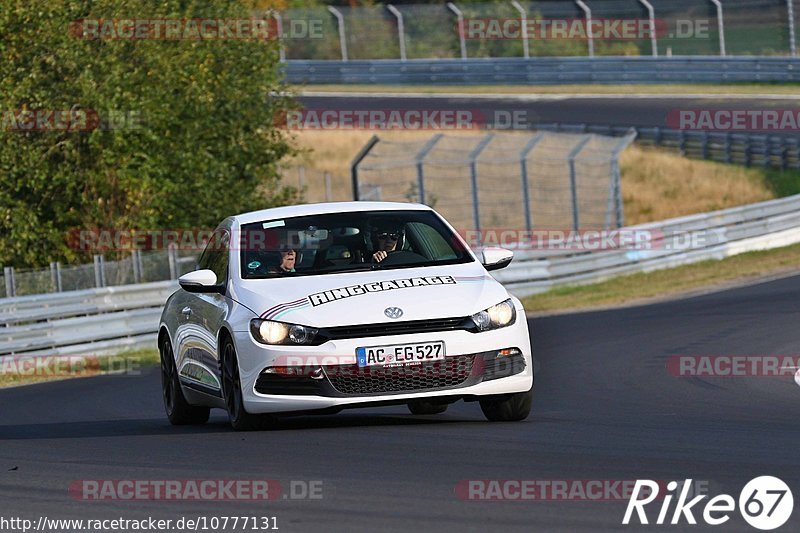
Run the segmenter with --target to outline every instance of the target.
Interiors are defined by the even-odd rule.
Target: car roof
[[[377,211],[415,210],[432,210],[426,205],[416,203],[396,202],[381,202],[352,201],[348,202],[334,202],[307,204],[279,207],[250,212],[237,215],[232,218],[241,225],[268,220],[301,216],[346,212]]]

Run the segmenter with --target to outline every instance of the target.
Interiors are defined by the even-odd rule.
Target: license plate
[[[357,363],[359,367],[409,365],[440,360],[445,358],[445,345],[443,341],[433,342],[365,347],[356,348]]]

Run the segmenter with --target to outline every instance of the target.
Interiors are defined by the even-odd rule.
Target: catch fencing
[[[147,251],[133,249],[123,258],[108,261],[103,254],[93,255],[93,263],[77,265],[63,266],[58,262],[51,262],[49,268],[41,268],[17,269],[13,267],[3,267],[3,274],[0,278],[0,298],[59,292],[77,291],[87,289],[109,287],[176,279],[185,273],[194,270],[198,255],[197,251],[187,251],[171,247],[167,250]]]
[[[283,60],[385,60],[501,58],[526,57],[606,56],[739,55],[796,55],[796,28],[798,16],[793,0],[555,0],[532,2],[510,1],[492,2],[458,2],[351,7],[337,6],[291,9],[272,14],[278,22]]]
[[[480,231],[485,227],[525,228],[529,231],[535,227],[568,228],[616,228],[624,225],[620,180],[619,155],[635,139],[635,131],[620,137],[611,137],[593,134],[563,134],[548,132],[509,134],[488,132],[481,136],[436,134],[419,141],[387,141],[374,136],[354,161],[352,169],[355,200],[364,199],[363,192],[368,186],[372,192],[370,199],[386,201],[409,201],[427,204],[439,211],[458,229]]]

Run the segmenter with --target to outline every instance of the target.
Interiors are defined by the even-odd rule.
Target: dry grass
[[[621,160],[622,182],[626,224],[634,224],[658,220],[766,200],[775,197],[765,178],[764,170],[690,159],[663,150],[633,146],[623,152]],[[323,170],[332,172],[332,200],[351,200],[350,161],[375,132],[359,130],[339,131],[302,131],[295,134],[295,142],[305,152],[289,165],[303,165],[307,168],[305,180],[307,201],[325,201]],[[388,140],[411,141],[429,137],[431,132],[381,132],[380,136]],[[295,173],[285,177],[288,184],[298,186],[299,180]],[[475,135],[471,132],[456,132],[462,135]]]
[[[621,155],[622,188],[626,224],[635,224],[714,210],[771,199],[775,196],[766,182],[763,169],[750,168],[707,161],[689,159],[662,150],[632,146]]]

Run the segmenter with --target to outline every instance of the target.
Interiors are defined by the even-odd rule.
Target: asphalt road
[[[621,95],[617,97],[563,96],[546,96],[541,98],[523,99],[498,95],[489,97],[479,96],[448,97],[425,95],[419,97],[399,94],[386,96],[377,93],[372,95],[302,96],[297,99],[307,110],[326,111],[380,110],[384,111],[405,110],[441,110],[470,112],[479,125],[489,124],[505,128],[513,128],[512,113],[518,113],[516,123],[527,125],[543,123],[586,124],[645,127],[677,127],[667,121],[668,114],[675,111],[716,109],[733,110],[781,110],[798,108],[797,98],[763,97],[674,96],[666,95],[648,97]]]
[[[158,373],[153,368],[138,376],[111,376],[64,381],[0,391],[0,517],[55,518],[171,518],[183,516],[276,516],[280,531],[470,531],[641,530],[641,526],[620,526],[627,501],[462,501],[453,492],[459,480],[485,479],[588,480],[680,480],[688,478],[707,483],[711,495],[726,493],[737,497],[746,481],[760,475],[778,475],[800,496],[800,456],[795,451],[800,432],[800,389],[789,377],[685,378],[669,375],[664,367],[670,355],[753,355],[796,354],[800,336],[800,276],[688,299],[634,308],[532,319],[532,341],[539,365],[534,412],[525,423],[485,423],[477,405],[458,403],[441,416],[413,417],[399,406],[288,420],[276,430],[241,434],[230,430],[220,412],[203,428],[170,428],[162,411]],[[322,481],[322,499],[261,502],[78,501],[67,493],[72,481],[87,479],[260,479]],[[735,511],[728,524],[715,529],[753,531]],[[784,528],[798,530],[800,515],[797,511]],[[684,523],[670,530],[693,529]]]

